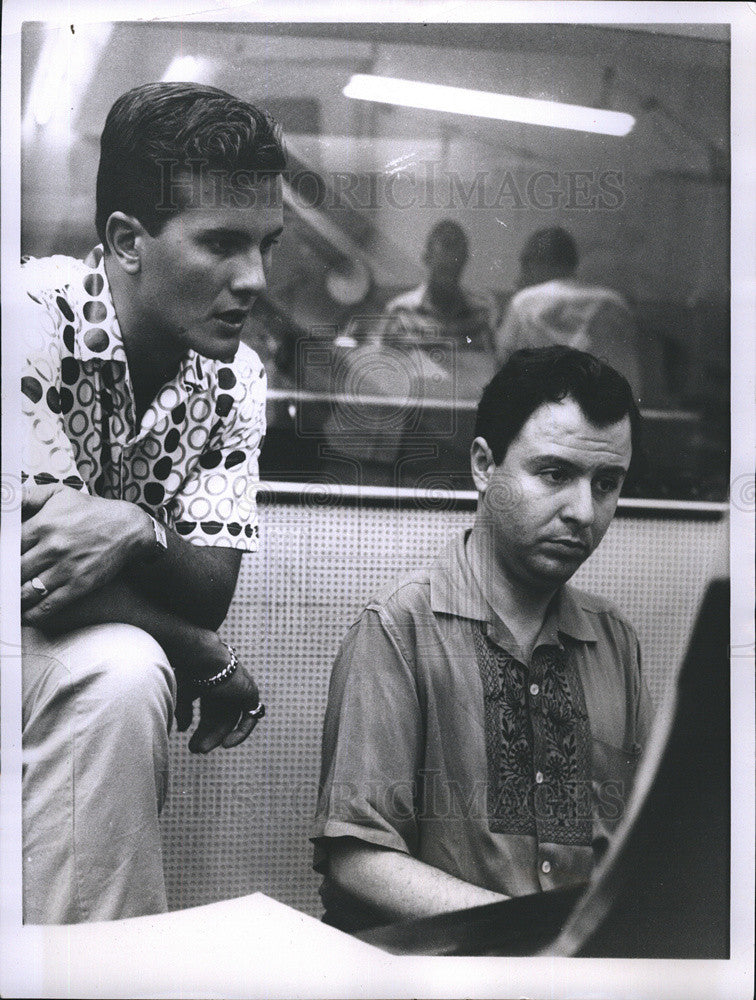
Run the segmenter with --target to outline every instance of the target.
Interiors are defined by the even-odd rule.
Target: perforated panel
[[[314,506],[272,505],[261,510],[261,552],[244,558],[234,602],[223,630],[256,676],[270,714],[241,748],[200,758],[189,756],[184,735],[172,736],[172,789],[163,815],[164,857],[170,907],[176,909],[259,891],[314,915],[321,912],[307,835],[316,800],[321,731],[331,664],[344,630],[370,594],[384,582],[426,564],[451,535],[473,521],[471,513],[445,510],[397,510],[321,505],[313,498]],[[646,674],[654,701],[660,702],[678,664],[723,526],[713,521],[617,518],[599,549],[574,578],[575,584],[615,601],[635,624],[641,639]]]

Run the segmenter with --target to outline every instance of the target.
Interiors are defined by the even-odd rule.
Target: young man
[[[636,633],[610,604],[567,586],[569,579],[600,542],[611,522],[637,440],[639,416],[626,380],[592,356],[562,346],[516,353],[485,389],[478,410],[470,465],[480,501],[473,527],[449,546],[428,570],[387,588],[372,601],[346,635],[333,671],[324,730],[320,797],[314,831],[316,869],[325,875],[322,891],[327,920],[348,931],[448,911],[583,882],[621,815],[651,720],[650,700],[641,673]]]
[[[255,499],[258,457],[265,429],[265,374],[257,357],[239,338],[256,296],[265,289],[272,252],[282,228],[281,177],[286,161],[278,128],[262,111],[215,88],[166,82],[142,86],[123,95],[110,110],[103,132],[97,186],[97,229],[101,243],[84,262],[61,256],[25,263],[22,326],[27,358],[22,383],[25,426],[22,528],[24,917],[26,922],[61,923],[133,916],[167,909],[157,817],[166,794],[168,739],[174,709],[181,731],[192,722],[192,702],[200,697],[200,720],[188,748],[201,753],[242,743],[264,713],[253,677],[216,633],[232,600],[242,553],[258,549]]]
[[[465,289],[459,284],[469,256],[468,239],[463,229],[455,220],[445,219],[436,224],[428,234],[423,261],[427,270],[427,280],[419,286],[391,300],[386,307],[386,319],[383,334],[387,339],[406,338],[418,343],[448,339],[460,347],[489,351],[496,317],[496,305],[492,298]]]
[[[549,227],[534,232],[525,243],[520,258],[520,290],[511,299],[503,322],[495,334],[495,354],[501,364],[516,350],[562,344],[593,353],[619,371],[628,380],[638,400],[643,389],[635,323],[625,299],[617,291],[580,281],[576,275],[579,259],[576,245],[571,235],[560,227]]]

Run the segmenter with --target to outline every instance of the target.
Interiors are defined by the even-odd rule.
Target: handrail
[[[319,392],[303,390],[268,388],[267,399],[274,401],[285,401],[297,403],[332,403],[353,406],[357,404],[376,406],[384,406],[395,409],[399,407],[421,405],[429,408],[468,411],[476,411],[478,404],[478,400],[407,396],[369,395]],[[641,409],[642,416],[647,419],[662,420],[681,420],[700,421],[700,415],[694,411],[676,409],[676,410]]]
[[[328,506],[328,501],[342,500],[351,505],[357,500],[370,505],[397,502],[400,506],[407,502],[422,503],[428,511],[441,506],[474,509],[478,498],[477,491],[447,489],[437,486],[399,487],[341,484],[331,480],[317,480],[317,472],[310,481],[296,482],[264,479],[259,482],[258,499],[263,504],[269,501],[301,499],[312,507]],[[631,498],[619,498],[618,509],[622,513],[644,515],[656,513],[662,516],[671,516],[678,514],[685,516],[722,517],[728,512],[730,506],[726,502]]]

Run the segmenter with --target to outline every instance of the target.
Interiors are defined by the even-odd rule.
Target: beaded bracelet
[[[221,639],[220,640],[227,649],[230,656],[230,661],[222,670],[208,678],[197,679],[195,682],[198,687],[203,690],[208,690],[222,683],[234,674],[238,666],[238,658],[235,650],[232,646]]]

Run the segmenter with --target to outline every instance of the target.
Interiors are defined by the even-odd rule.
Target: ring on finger
[[[30,584],[35,593],[42,598],[46,597],[48,593],[48,589],[38,576],[34,576],[30,581]]]
[[[266,710],[264,704],[260,701],[254,708],[243,710],[242,716],[249,719],[262,719],[265,715]]]

